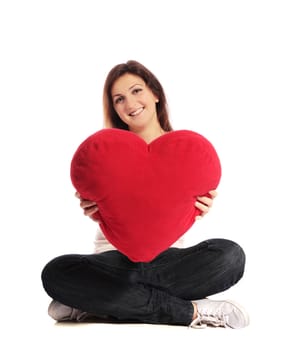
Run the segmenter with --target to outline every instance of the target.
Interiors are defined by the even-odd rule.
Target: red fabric
[[[198,195],[205,195],[209,191],[216,188],[220,180],[221,174],[221,168],[218,156],[212,144],[204,137],[194,132],[186,130],[174,131],[165,134],[156,139],[149,144],[132,132],[118,129],[103,129],[90,136],[79,146],[74,155],[71,164],[71,178],[73,185],[83,198],[95,201],[98,205],[99,211],[96,216],[100,221],[101,228],[105,236],[114,246],[131,260],[135,262],[148,262],[170,246],[192,226],[199,211],[194,205]]]

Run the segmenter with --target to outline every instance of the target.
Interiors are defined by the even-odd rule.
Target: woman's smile
[[[144,111],[144,107],[141,107],[135,110],[130,113],[129,114],[130,117],[135,117],[139,115]]]

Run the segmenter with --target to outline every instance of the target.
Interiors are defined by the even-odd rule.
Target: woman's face
[[[114,82],[111,92],[113,105],[116,112],[124,123],[126,123],[131,131],[139,131],[146,128],[157,127],[158,123],[156,108],[156,102],[158,102],[158,98],[153,93],[145,83],[143,79],[136,75],[126,73]]]

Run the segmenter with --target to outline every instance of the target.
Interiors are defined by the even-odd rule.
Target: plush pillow
[[[187,130],[172,131],[161,136],[148,144],[141,138],[132,132],[118,129],[103,129],[88,137],[77,149],[72,159],[71,166],[71,180],[73,185],[82,197],[96,202],[99,210],[95,217],[100,221],[100,226],[106,238],[121,252],[134,262],[148,262],[169,247],[193,225],[195,218],[200,212],[194,205],[197,197],[217,187],[221,176],[221,168],[218,156],[212,144],[200,134]]]

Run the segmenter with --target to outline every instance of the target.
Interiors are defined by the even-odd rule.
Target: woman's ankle
[[[194,310],[193,316],[192,320],[195,320],[196,319],[198,315],[197,308],[197,304],[194,302],[192,302],[192,303]]]

